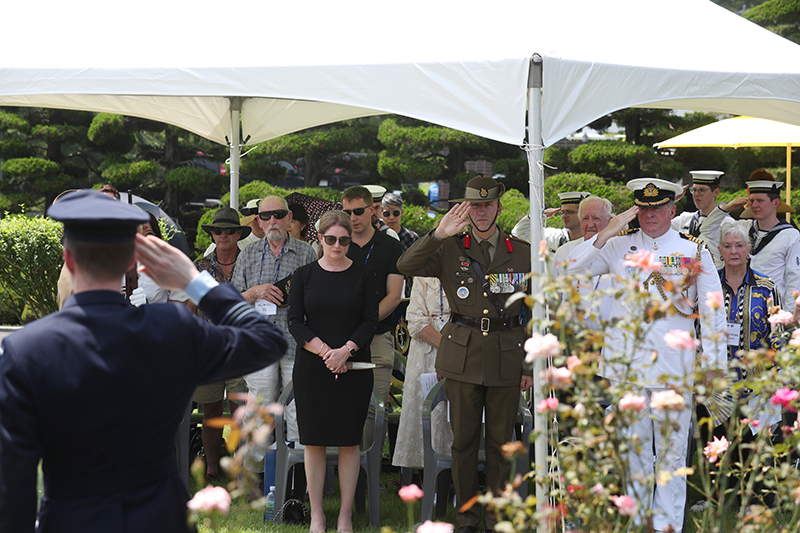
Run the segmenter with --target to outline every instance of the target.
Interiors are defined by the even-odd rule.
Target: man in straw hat
[[[443,327],[436,363],[436,372],[447,379],[445,386],[450,405],[451,422],[454,435],[452,449],[454,481],[459,508],[478,492],[478,455],[483,411],[485,415],[486,489],[497,490],[508,478],[508,462],[501,457],[501,446],[511,439],[521,391],[532,386],[532,375],[523,374],[525,329],[519,318],[523,301],[518,299],[506,308],[506,300],[515,292],[527,290],[526,274],[530,272],[530,246],[526,241],[509,236],[495,224],[502,210],[501,199],[505,186],[487,176],[478,176],[468,182],[465,195],[443,218],[437,228],[421,238],[404,253],[398,262],[398,268],[405,275],[438,277],[452,307],[451,320]],[[476,505],[469,510],[458,512],[457,519],[460,533],[474,533],[480,522],[480,507]],[[493,529],[497,518],[486,513],[484,523],[487,531]]]
[[[655,178],[641,178],[629,181],[627,187],[634,192],[634,207],[612,218],[606,227],[574,250],[572,256],[575,262],[567,265],[568,274],[589,274],[595,276],[610,273],[624,280],[639,277],[650,294],[650,300],[662,302],[671,296],[670,284],[682,291],[684,298],[672,302],[669,313],[651,323],[642,342],[624,328],[608,328],[599,374],[610,380],[628,380],[628,363],[635,376],[636,395],[646,396],[648,404],[655,393],[668,390],[668,385],[682,385],[686,380],[690,385],[696,362],[695,351],[669,347],[665,342],[665,334],[673,330],[695,332],[695,317],[699,315],[703,356],[699,364],[709,368],[724,368],[727,360],[725,343],[715,342],[714,336],[725,333],[724,310],[710,308],[705,297],[711,291],[721,292],[721,284],[708,249],[700,239],[674,231],[670,225],[675,213],[674,198],[683,191],[679,185]],[[669,413],[669,421],[679,427],[664,439],[665,410],[646,410],[630,428],[631,435],[638,435],[642,446],[632,446],[628,454],[631,475],[654,476],[654,465],[671,472],[686,466],[689,438],[692,420],[692,394],[687,392],[684,396],[685,408]],[[683,526],[686,498],[686,482],[683,476],[674,476],[666,485],[657,484],[653,493],[647,492],[643,484],[633,481],[628,490],[644,507],[657,509],[652,521],[655,530],[680,532]],[[643,251],[650,252],[662,266],[648,273],[625,264],[626,258]],[[612,310],[612,319],[643,315],[642,309],[631,309],[615,299]],[[695,283],[681,286],[686,266],[698,262]],[[642,228],[619,232],[637,216]],[[653,351],[658,353],[656,359],[652,360]]]
[[[776,182],[771,174],[762,168],[754,171],[747,182],[748,189],[747,208],[741,218],[752,216],[753,222],[744,222],[750,238],[751,250],[750,266],[775,282],[782,302],[773,302],[790,310],[794,307],[793,291],[800,290],[800,232],[783,218],[779,219],[777,215],[782,212],[795,212],[790,206],[780,200],[780,191],[784,182]]]
[[[238,212],[229,207],[221,207],[215,212],[211,224],[202,225],[202,229],[210,235],[215,246],[211,253],[195,261],[195,267],[201,272],[208,272],[218,283],[231,283],[239,251],[238,244],[251,234],[250,226],[240,224]],[[244,381],[240,375],[225,381],[200,386],[195,392],[194,401],[203,405],[203,423],[201,434],[206,461],[206,479],[210,481],[219,477],[220,450],[223,444],[223,429],[205,424],[206,420],[222,416],[224,409],[224,399],[228,398],[231,414],[239,407],[230,394],[244,391]],[[194,304],[187,300],[187,305],[193,312],[198,310]],[[208,321],[210,319],[200,311],[200,317]]]
[[[71,275],[75,294],[68,299],[62,310],[30,324],[3,340],[0,350],[0,532],[33,532],[37,505],[37,469],[41,458],[45,492],[38,515],[40,531],[106,532],[111,531],[187,531],[188,490],[178,471],[174,448],[176,432],[196,385],[216,381],[256,370],[280,358],[287,345],[279,331],[253,311],[233,288],[216,282],[206,273],[199,273],[185,254],[159,239],[136,234],[137,226],[149,220],[147,213],[94,191],[79,191],[69,194],[47,210],[50,217],[64,223],[64,258]],[[164,288],[184,291],[215,323],[198,321],[184,306],[159,304],[132,307],[120,292],[121,275],[138,259],[144,272]],[[120,410],[120,405],[135,399],[135,409]]]

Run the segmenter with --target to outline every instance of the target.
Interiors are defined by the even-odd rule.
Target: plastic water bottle
[[[264,515],[264,521],[274,522],[275,489],[275,486],[271,486],[266,498],[267,499],[265,512]]]

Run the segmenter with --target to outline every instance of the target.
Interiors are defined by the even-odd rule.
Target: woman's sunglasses
[[[343,209],[342,211],[343,211],[349,215],[354,214],[357,216],[362,216],[367,208],[368,207],[358,207],[360,208],[355,208],[351,210],[347,209]]]
[[[337,237],[329,235],[322,235],[324,241],[327,245],[332,246],[336,243]],[[343,237],[338,237],[338,241],[340,245],[344,247],[348,246],[351,242],[351,237],[347,236],[341,236]]]
[[[285,218],[290,211],[281,209],[282,210],[278,210],[266,211],[259,212],[259,217],[261,220],[268,221],[273,217],[278,220]]]
[[[390,212],[390,211],[387,210],[382,212],[382,217],[387,217],[391,216],[396,217],[400,216],[401,212],[400,210],[394,210]]]
[[[223,232],[228,235],[233,235],[237,232],[240,231],[240,228],[212,228],[211,231],[214,235],[221,235]]]

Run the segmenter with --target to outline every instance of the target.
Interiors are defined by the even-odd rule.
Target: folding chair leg
[[[355,500],[355,506],[357,514],[362,514],[366,512],[366,488],[367,484],[366,473],[361,469],[359,469],[359,473],[354,500]]]
[[[436,493],[437,497],[436,508],[436,515],[437,519],[445,517],[447,506],[449,502],[449,497],[451,482],[451,470],[445,470],[440,473],[437,485]]]

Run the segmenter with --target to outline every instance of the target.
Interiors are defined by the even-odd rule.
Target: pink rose
[[[560,350],[560,344],[557,338],[553,335],[549,333],[543,336],[538,333],[534,332],[529,339],[526,340],[524,347],[526,354],[526,362],[530,363],[539,358],[554,356],[558,354]]]
[[[791,346],[800,348],[800,329],[795,329],[792,333],[791,339],[789,340],[788,344]]]
[[[708,458],[710,463],[713,463],[717,461],[718,457],[728,449],[729,443],[724,436],[720,439],[715,436],[712,442],[709,443],[703,450],[703,454]]]
[[[612,496],[611,498],[614,504],[618,507],[620,515],[625,516],[632,516],[636,514],[638,507],[636,500],[632,497],[628,495],[624,495],[622,496]]]
[[[590,492],[596,495],[601,495],[603,492],[603,486],[599,483],[596,484],[590,488]]]
[[[779,404],[783,407],[793,412],[796,410],[793,406],[789,405],[800,396],[798,391],[787,388],[782,388],[774,393],[770,401],[774,406]]]
[[[781,309],[776,313],[768,317],[768,320],[773,327],[780,325],[788,325],[792,324],[793,318],[792,312],[785,311]]]
[[[227,490],[222,487],[209,485],[195,493],[193,498],[186,503],[189,510],[205,513],[211,513],[216,510],[223,514],[228,514],[231,502],[231,497]]]
[[[579,357],[575,356],[576,355],[572,355],[568,357],[567,362],[567,368],[571,371],[573,371],[576,367],[581,365],[583,363],[582,362]]]
[[[665,391],[655,392],[652,396],[650,404],[653,409],[658,410],[679,411],[686,408],[686,401],[681,395],[672,390],[667,390]]]
[[[541,372],[540,376],[547,385],[552,387],[562,389],[572,385],[572,373],[567,367],[549,367]]]
[[[625,256],[626,261],[622,265],[638,268],[644,272],[648,272],[658,270],[662,267],[662,263],[655,260],[656,255],[646,250],[640,250],[633,254],[629,254]]]
[[[444,522],[433,522],[428,520],[416,528],[416,533],[452,533],[454,529],[454,525]]]
[[[706,304],[710,308],[716,310],[721,308],[724,302],[723,295],[721,291],[712,291],[707,294],[706,300]]]
[[[538,404],[537,408],[538,412],[543,413],[547,411],[555,411],[559,404],[559,399],[551,397],[544,400]]]
[[[664,339],[667,345],[672,349],[676,349],[688,351],[692,351],[700,345],[700,341],[693,338],[690,332],[683,330],[671,330],[664,335]]]
[[[403,501],[407,503],[414,503],[423,496],[423,492],[416,484],[412,484],[401,487],[398,494]]]
[[[625,410],[632,410],[637,412],[641,412],[645,408],[646,404],[646,398],[642,396],[635,395],[630,393],[622,397],[619,403],[620,409]]]

